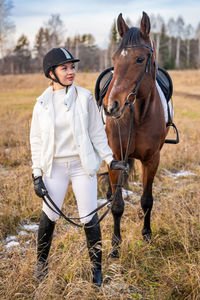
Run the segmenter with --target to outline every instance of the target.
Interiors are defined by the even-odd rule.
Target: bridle
[[[148,55],[148,58],[146,63],[145,70],[139,77],[137,80],[136,85],[132,92],[129,93],[123,106],[121,110],[117,116],[114,116],[106,110],[106,106],[104,104],[103,106],[104,110],[106,113],[106,115],[115,119],[119,119],[122,115],[127,105],[130,105],[131,102],[134,105],[136,100],[136,95],[142,80],[146,72],[147,73],[151,74],[151,63],[154,49],[152,48],[154,47],[147,45],[149,44],[142,43],[140,44],[134,44],[123,47],[125,48],[129,48],[144,47],[148,48],[150,51]],[[134,96],[134,99],[131,101],[129,99],[130,96]]]
[[[151,74],[151,65],[153,53],[154,50],[152,46],[150,46],[147,44],[132,44],[134,45],[130,45],[123,47],[126,48],[145,47],[149,49],[150,51],[146,64],[144,72],[140,75],[138,79],[135,87],[131,93],[129,93],[127,97],[123,107],[120,112],[117,116],[112,116],[110,113],[109,115],[106,111],[106,114],[111,117],[116,121],[118,128],[120,147],[121,155],[121,159],[126,167],[128,163],[128,156],[130,148],[132,135],[133,133],[134,113],[134,105],[136,101],[136,96],[141,82],[146,72],[147,73]],[[130,112],[130,113],[129,133],[126,150],[124,158],[123,157],[122,141],[121,138],[120,125],[118,121],[119,119],[122,115],[127,105],[129,106]],[[122,188],[123,174],[121,170],[118,180],[118,182],[119,183],[115,184],[116,187],[115,194],[118,189],[118,188]],[[134,98],[131,102],[129,98],[130,98],[133,94]],[[156,63],[154,61],[155,65],[156,67]],[[114,193],[113,200],[115,195]],[[105,110],[105,105],[104,108]]]

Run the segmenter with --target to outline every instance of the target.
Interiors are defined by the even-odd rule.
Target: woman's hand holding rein
[[[43,198],[43,196],[44,196],[48,193],[41,176],[34,177],[33,173],[32,176],[34,187],[34,189],[35,193],[38,197]]]

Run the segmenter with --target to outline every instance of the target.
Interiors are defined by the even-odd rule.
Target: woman
[[[75,71],[75,64],[80,59],[74,59],[70,52],[63,48],[54,48],[45,55],[43,62],[43,68],[46,77],[51,79],[53,84],[44,91],[42,95],[38,98],[33,111],[30,136],[31,150],[33,165],[33,180],[35,193],[42,198],[47,191],[57,206],[61,209],[66,192],[70,181],[72,182],[72,186],[76,199],[80,217],[86,216],[97,207],[97,181],[96,174],[103,159],[111,169],[126,169],[122,163],[114,160],[112,152],[108,145],[106,136],[99,112],[94,99],[90,91],[74,85]],[[59,216],[43,202],[43,206],[40,221],[38,233],[37,262],[37,278],[42,279],[47,273],[47,259],[51,244],[55,223]],[[98,286],[102,284],[101,261],[102,254],[101,247],[101,236],[100,225],[96,224],[98,220],[97,213],[86,218],[80,219],[84,226],[90,258],[92,263],[93,283]]]

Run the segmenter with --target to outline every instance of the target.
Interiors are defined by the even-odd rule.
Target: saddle
[[[178,131],[174,123],[173,123],[171,115],[169,106],[171,105],[170,101],[172,97],[173,91],[173,85],[172,80],[169,74],[165,69],[158,67],[157,68],[156,80],[162,91],[165,97],[167,103],[168,119],[167,126],[172,126],[174,130],[176,135],[176,139],[174,140],[169,139],[165,140],[165,143],[175,144],[179,143],[179,138]],[[114,67],[109,67],[102,72],[97,79],[95,87],[95,97],[99,108],[102,112],[102,104],[110,83],[113,77]]]
[[[164,94],[167,101],[168,103],[172,97],[173,91],[173,85],[172,80],[169,74],[165,69],[158,67],[156,77],[156,79],[161,89]]]
[[[110,67],[110,68],[105,69],[99,76],[96,82],[95,91],[95,96],[97,103],[99,107],[101,106],[104,98],[108,89],[108,88],[113,76],[114,67]],[[162,68],[158,67],[157,70],[156,79],[164,95],[167,102],[168,103],[172,97],[173,91],[173,85],[172,80],[168,72]]]

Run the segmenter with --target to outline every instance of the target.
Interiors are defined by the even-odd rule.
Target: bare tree
[[[160,44],[160,40],[162,32],[162,28],[164,24],[164,20],[163,19],[159,14],[156,16],[152,14],[150,17],[151,23],[151,31],[153,35],[156,44],[156,48],[157,60],[159,64],[159,56]]]
[[[184,30],[184,21],[182,17],[180,16],[179,16],[176,22],[176,35],[177,39],[176,50],[176,54],[175,65],[178,70],[180,67],[180,49],[181,39],[183,38]]]
[[[112,60],[112,56],[113,54],[116,50],[120,40],[121,39],[118,33],[117,29],[116,20],[114,19],[113,23],[110,30],[109,39],[109,43],[107,51],[107,59],[106,63],[108,63],[110,67],[113,63]],[[108,67],[106,64],[105,67]]]
[[[6,45],[12,32],[13,32],[15,27],[13,23],[10,19],[9,16],[10,18],[11,11],[13,7],[12,1],[10,0],[0,0],[0,53],[2,57],[5,55]]]
[[[195,31],[194,30],[194,29],[191,24],[189,24],[185,27],[184,34],[184,35],[186,43],[186,66],[189,67],[190,65],[190,44],[191,40],[194,36]]]
[[[125,20],[127,25],[129,26],[129,28],[133,27],[133,24],[130,18],[128,16]]]
[[[50,19],[49,19],[45,25],[46,31],[47,29],[46,33],[48,33],[48,36],[46,38],[48,42],[48,48],[50,49],[54,47],[59,47],[62,43],[63,45],[63,38],[65,30],[65,28],[63,22],[60,18],[60,15],[58,14],[52,14]]]
[[[199,23],[196,30],[196,37],[198,40],[198,61],[197,64],[199,68],[200,66],[200,23]]]
[[[176,36],[176,23],[174,19],[175,18],[170,18],[167,24],[167,33],[169,37],[168,48],[169,52],[169,56],[171,59],[172,55],[172,38]]]
[[[82,71],[95,71],[99,70],[100,60],[99,55],[100,57],[100,52],[99,48],[95,45],[95,41],[94,37],[90,34],[84,34],[82,35],[77,35],[72,38],[68,37],[66,41],[65,46],[74,56],[80,59],[80,63],[75,67]]]

